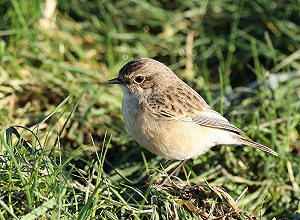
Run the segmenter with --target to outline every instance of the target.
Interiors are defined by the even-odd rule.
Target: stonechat
[[[146,58],[139,58],[129,62],[120,70],[117,78],[107,81],[108,84],[119,84],[123,91],[122,111],[125,124],[129,132],[138,143],[153,153],[167,159],[174,160],[182,160],[178,167],[169,175],[171,175],[190,158],[195,158],[202,154],[206,153],[211,147],[218,145],[225,145],[229,146],[244,145],[253,147],[277,156],[278,154],[270,148],[245,138],[240,135],[244,132],[232,124],[218,112],[211,108],[199,94],[174,74],[175,73],[162,63],[152,59]]]

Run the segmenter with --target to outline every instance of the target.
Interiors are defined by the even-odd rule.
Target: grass
[[[55,28],[45,32],[40,29],[39,24],[45,6],[43,1],[14,1],[3,1],[0,7],[0,123],[0,219],[97,219],[145,219],[196,218],[204,204],[209,204],[209,209],[201,211],[209,213],[205,218],[213,217],[216,207],[226,208],[229,204],[224,195],[214,194],[213,186],[224,190],[235,200],[243,194],[236,205],[244,212],[231,218],[246,218],[245,212],[265,219],[274,217],[294,219],[299,218],[300,208],[299,140],[300,100],[299,53],[300,49],[299,26],[299,2],[295,1],[213,1],[77,1],[71,2],[63,0],[58,3]],[[199,185],[207,195],[219,196],[203,197],[191,189],[169,187],[137,189],[128,186],[131,182],[136,182],[159,167],[166,161],[139,147],[126,130],[122,119],[121,110],[122,93],[120,87],[104,85],[105,81],[116,76],[120,68],[127,62],[138,57],[150,57],[165,63],[181,78],[201,94],[212,107],[224,115],[252,139],[277,151],[279,156],[275,157],[248,147],[229,148],[225,146],[217,147],[196,159],[191,159],[185,166],[186,173],[192,186]],[[187,180],[183,171],[177,174],[181,180]],[[181,183],[177,178],[174,182]]]

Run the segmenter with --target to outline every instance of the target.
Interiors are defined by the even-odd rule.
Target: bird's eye
[[[145,79],[145,77],[143,76],[138,76],[134,78],[134,80],[137,84],[141,84]]]

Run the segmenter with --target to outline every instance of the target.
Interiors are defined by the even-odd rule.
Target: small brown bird
[[[129,62],[121,69],[117,78],[107,81],[108,84],[119,84],[124,92],[122,107],[122,111],[125,124],[129,132],[136,141],[153,153],[162,157],[172,160],[177,159],[182,161],[179,165],[170,175],[173,175],[188,159],[197,157],[202,154],[206,153],[212,147],[218,145],[245,145],[253,147],[277,156],[278,154],[270,148],[247,139],[240,135],[243,131],[233,125],[219,113],[210,107],[198,93],[181,80],[166,66],[160,62],[147,58],[139,58]]]

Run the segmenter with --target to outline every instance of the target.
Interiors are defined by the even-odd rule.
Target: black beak
[[[121,84],[122,82],[123,81],[119,78],[116,78],[112,79],[106,82],[108,84]]]

